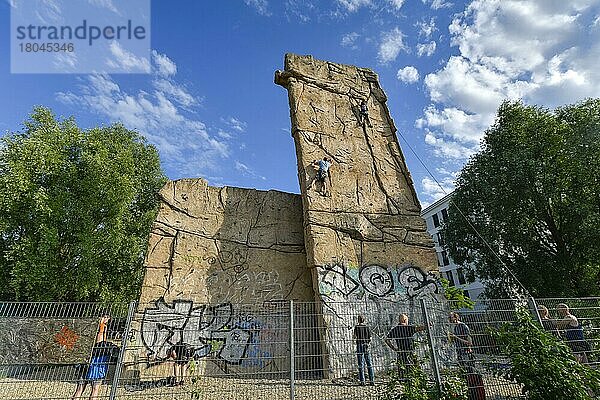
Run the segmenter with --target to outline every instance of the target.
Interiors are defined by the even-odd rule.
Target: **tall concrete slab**
[[[350,327],[354,325],[356,315],[378,307],[380,321],[370,321],[380,327],[394,326],[398,312],[410,313],[416,299],[423,297],[437,297],[440,290],[435,276],[431,272],[437,270],[437,260],[432,241],[419,214],[421,208],[396,135],[396,129],[386,104],[387,98],[379,83],[377,75],[369,69],[317,60],[312,57],[286,54],[284,71],[276,71],[275,82],[288,90],[292,133],[295,143],[304,216],[304,233],[308,267],[313,271],[313,283],[317,300],[323,304],[324,342],[330,359],[326,361],[334,372],[350,362],[347,358],[354,358],[353,350],[346,348],[352,341]],[[331,188],[325,196],[315,180],[316,172],[312,162],[326,157],[333,160],[328,180]],[[375,358],[386,356],[385,345],[374,345]],[[364,100],[367,106],[369,121],[361,117],[361,104]],[[387,332],[375,332],[379,338],[384,338]]]

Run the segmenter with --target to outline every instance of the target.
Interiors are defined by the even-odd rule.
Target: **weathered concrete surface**
[[[163,297],[167,303],[176,300],[188,299],[200,303],[216,304],[227,302],[238,304],[253,304],[281,300],[311,300],[313,295],[310,274],[307,268],[302,225],[301,202],[299,196],[275,191],[264,192],[255,190],[226,187],[220,188],[210,187],[204,179],[186,179],[168,182],[160,192],[162,202],[149,239],[149,250],[146,262],[146,272],[140,302],[146,304]]]
[[[297,151],[299,177],[304,209],[306,245],[310,265],[322,266],[332,262],[344,261],[359,266],[374,263],[385,265],[398,265],[404,262],[409,262],[426,270],[436,269],[437,265],[432,242],[419,215],[420,207],[413,184],[395,134],[396,130],[386,105],[387,98],[379,85],[376,74],[367,69],[315,60],[311,57],[288,54],[285,60],[285,71],[276,73],[276,82],[288,89],[291,112],[292,131]],[[331,197],[325,197],[309,186],[314,178],[313,161],[328,156],[333,159],[331,174]],[[359,125],[359,107],[361,100],[366,100],[373,127]]]
[[[150,236],[145,275],[135,329],[140,332],[139,347],[142,351],[131,360],[141,366],[139,358],[160,364],[140,371],[144,377],[171,375],[167,354],[170,347],[181,340],[188,345],[196,358],[209,360],[214,373],[276,372],[289,370],[288,345],[289,307],[286,300],[310,301],[314,299],[310,272],[306,266],[300,196],[276,191],[263,191],[226,187],[221,188],[211,187],[203,179],[186,179],[168,182],[160,192],[161,206]]]
[[[367,325],[379,327],[372,348],[373,364],[382,365],[388,351],[383,341],[389,329],[397,323],[397,315],[402,311],[413,317],[417,298],[439,298],[440,290],[436,276],[429,272],[437,270],[437,261],[432,241],[419,214],[421,208],[396,135],[396,129],[386,105],[387,99],[374,72],[368,69],[316,60],[311,57],[286,54],[284,71],[276,71],[275,82],[288,90],[292,135],[295,142],[304,215],[306,249],[309,268],[313,270],[313,283],[317,300],[323,304],[323,339],[327,357],[324,361],[336,378],[355,363],[351,326],[355,326],[357,314],[368,315]],[[311,163],[326,156],[333,160],[330,176],[330,196],[323,196],[314,185],[315,171]],[[361,123],[360,112],[361,100],[367,104],[370,123]]]

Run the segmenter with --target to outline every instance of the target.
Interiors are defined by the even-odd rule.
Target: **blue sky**
[[[433,0],[343,0],[318,1],[282,0],[173,1],[155,0],[151,2],[151,70],[150,74],[10,74],[10,0],[0,1],[0,55],[0,108],[0,132],[19,130],[35,104],[48,106],[61,116],[74,116],[82,128],[119,121],[145,135],[159,150],[164,169],[169,178],[204,177],[212,184],[298,192],[299,186],[286,91],[273,83],[274,70],[283,68],[284,53],[310,54],[317,58],[371,68],[377,72],[388,97],[388,106],[402,137],[400,141],[422,203],[427,205],[444,194],[409,150],[408,143],[447,190],[451,190],[455,174],[477,148],[486,127],[492,123],[496,109],[503,99],[522,99],[526,102],[553,107],[600,95],[600,0],[485,0],[465,1]],[[81,0],[118,12],[120,0]],[[41,9],[60,0],[27,0]],[[132,65],[129,57],[122,65]]]

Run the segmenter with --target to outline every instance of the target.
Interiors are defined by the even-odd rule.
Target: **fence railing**
[[[419,363],[434,386],[440,387],[450,377],[459,377],[469,383],[472,399],[514,399],[522,397],[520,385],[501,378],[501,373],[511,365],[490,333],[507,323],[515,323],[517,307],[527,307],[543,325],[543,306],[547,308],[550,322],[560,320],[559,305],[566,304],[583,328],[586,348],[571,346],[581,361],[596,369],[600,364],[600,298],[581,299],[491,300],[478,302],[473,310],[458,310],[461,324],[448,318],[453,305],[429,299],[417,300],[401,304],[369,301],[349,303],[326,303],[273,302],[261,304],[198,304],[186,301],[102,305],[91,303],[0,303],[0,399],[58,399],[77,398],[76,391],[85,387],[81,398],[88,398],[92,390],[97,391],[97,398],[185,399],[380,399],[400,363]],[[372,335],[367,346],[355,328],[360,315]],[[105,338],[97,336],[99,319],[103,315],[110,315]],[[397,328],[400,314],[406,315],[414,335]],[[460,343],[466,328],[470,339],[468,346]],[[555,333],[565,341],[564,329],[557,328]],[[359,363],[365,367],[359,375]]]

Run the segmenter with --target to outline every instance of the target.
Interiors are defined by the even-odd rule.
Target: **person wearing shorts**
[[[100,320],[97,334],[89,363],[82,373],[75,392],[72,397],[72,400],[79,400],[89,383],[92,389],[89,398],[91,400],[97,399],[100,387],[107,375],[112,356],[117,348],[114,344],[107,342],[107,325],[110,317],[104,315]]]

